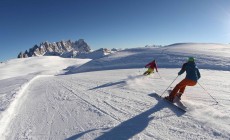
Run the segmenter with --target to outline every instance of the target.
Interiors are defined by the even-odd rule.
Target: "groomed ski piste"
[[[85,140],[125,140],[129,139],[136,140],[163,140],[168,139],[172,140],[185,139],[197,140],[198,139],[207,139],[230,140],[230,45],[216,44],[207,44],[185,43],[183,44],[174,44],[169,46],[157,48],[151,47],[126,49],[104,57],[95,60],[85,59],[63,58],[52,56],[47,56],[19,59],[14,59],[0,64],[0,140],[30,139],[35,140],[72,140],[76,139]],[[192,56],[196,58],[196,64],[200,68],[201,78],[198,84],[194,87],[187,87],[185,93],[182,97],[183,104],[188,107],[187,113],[182,111],[166,102],[154,94],[166,96],[168,94],[163,92],[177,76],[181,66],[186,61],[188,56]],[[142,75],[145,70],[144,65],[156,58],[159,69],[159,73],[155,73],[149,76]],[[185,73],[177,78],[171,87],[173,87],[185,77]],[[213,98],[214,98],[219,102],[217,105]]]

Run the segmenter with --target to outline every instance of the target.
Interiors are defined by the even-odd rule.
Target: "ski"
[[[183,105],[183,104],[180,100],[179,98],[175,97],[174,101],[172,102],[166,99],[164,98],[166,97],[161,97],[159,94],[155,93],[153,93],[164,101],[170,104],[171,105],[172,105],[182,111],[185,112],[187,111],[187,107]]]
[[[187,107],[183,105],[183,104],[178,97],[175,97],[173,102],[172,102],[168,100],[164,98],[166,97],[162,97],[162,98],[173,105],[186,112],[187,111]]]

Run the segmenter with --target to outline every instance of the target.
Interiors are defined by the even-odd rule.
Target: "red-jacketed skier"
[[[173,102],[173,101],[175,97],[175,96],[179,96],[177,97],[180,98],[182,94],[183,94],[186,87],[187,86],[194,86],[196,85],[198,80],[201,76],[199,70],[196,65],[195,63],[195,59],[193,57],[189,57],[188,60],[188,62],[184,63],[181,70],[178,73],[178,75],[180,75],[184,73],[186,70],[186,75],[185,79],[184,79],[179,83],[176,85],[172,91],[169,96],[168,96],[164,98],[170,101]]]
[[[151,75],[149,74],[154,73],[154,69],[156,69],[156,72],[158,72],[157,65],[155,60],[153,60],[153,61],[149,63],[144,67],[149,69],[147,71],[142,74],[144,75]]]

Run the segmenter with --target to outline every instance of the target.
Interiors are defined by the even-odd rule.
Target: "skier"
[[[156,68],[156,72],[158,72],[157,65],[155,60],[153,60],[153,61],[149,63],[144,67],[149,69],[147,71],[142,74],[144,75],[151,75],[149,74],[154,73],[154,68]]]
[[[195,63],[195,59],[193,57],[189,57],[187,62],[183,64],[182,68],[181,69],[178,73],[178,75],[180,75],[184,73],[186,70],[186,75],[185,79],[184,79],[179,83],[176,85],[172,91],[169,96],[168,96],[164,98],[170,101],[173,102],[173,101],[176,95],[179,99],[180,99],[182,95],[183,94],[186,87],[187,86],[195,86],[198,80],[201,76],[199,70],[196,65]],[[178,92],[179,90],[179,94]]]

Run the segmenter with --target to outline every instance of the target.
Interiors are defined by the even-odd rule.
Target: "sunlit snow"
[[[168,139],[172,140],[185,139],[219,139],[228,140],[230,136],[230,56],[230,45],[214,44],[196,44],[188,43],[186,44],[175,44],[170,46],[157,48],[153,47],[126,49],[101,58],[92,60],[88,59],[77,59],[54,57],[36,57],[21,59],[14,59],[0,64],[0,139],[40,139],[64,139],[71,140],[75,139],[90,140],[96,139],[99,140],[124,140],[131,139],[135,140],[144,139]],[[201,73],[201,78],[199,82],[205,89],[198,85],[186,88],[185,94],[182,97],[182,102],[188,107],[188,111],[184,112],[166,102],[153,93],[161,95],[163,92],[176,77],[181,66],[186,60],[188,56],[194,56]],[[144,65],[156,58],[159,68],[159,73],[155,73],[149,76],[141,76],[145,70]],[[182,75],[172,84],[173,88],[186,75]],[[220,103],[215,105],[215,101],[209,96],[211,95]],[[165,92],[163,96],[168,95]]]

